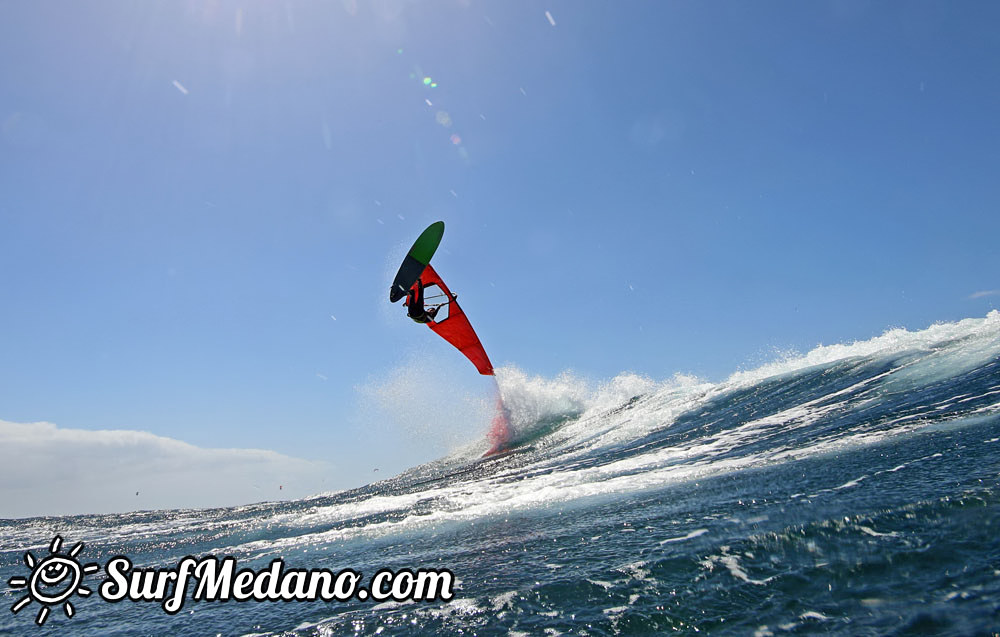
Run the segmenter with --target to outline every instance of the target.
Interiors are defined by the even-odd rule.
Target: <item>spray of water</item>
[[[504,403],[499,384],[495,376],[493,376],[494,388],[495,386],[496,408],[487,437],[490,443],[490,448],[485,455],[487,456],[499,453],[506,449],[512,439],[512,431],[510,423],[510,413]]]

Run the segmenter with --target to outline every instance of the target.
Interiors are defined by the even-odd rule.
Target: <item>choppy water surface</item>
[[[511,369],[499,377],[525,452],[481,462],[479,445],[365,488],[293,502],[213,510],[0,521],[0,570],[8,608],[21,596],[6,580],[25,573],[24,551],[43,557],[55,532],[86,545],[80,561],[102,563],[123,553],[140,566],[172,566],[185,555],[233,555],[242,567],[264,568],[275,556],[298,568],[357,569],[368,575],[380,568],[448,568],[459,579],[454,599],[446,602],[192,602],[170,617],[156,603],[106,603],[95,595],[75,600],[73,619],[56,608],[44,627],[34,626],[37,605],[18,614],[0,612],[0,632],[105,635],[148,634],[645,634],[705,631],[715,634],[837,633],[842,634],[983,634],[1000,628],[1000,313],[916,332],[892,331],[871,341],[816,349],[803,357],[769,365],[714,385],[681,378],[660,384],[625,374],[593,392],[568,379],[530,379]],[[95,591],[101,580],[99,573],[83,579]]]

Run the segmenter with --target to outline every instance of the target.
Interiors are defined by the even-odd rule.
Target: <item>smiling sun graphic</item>
[[[41,606],[36,618],[36,623],[40,626],[44,625],[52,606],[62,604],[67,617],[72,618],[75,612],[73,605],[68,599],[75,594],[85,597],[93,592],[80,584],[84,575],[98,571],[100,567],[96,562],[82,566],[75,557],[85,547],[81,541],[64,554],[59,553],[63,540],[57,534],[50,543],[50,554],[38,561],[29,551],[25,553],[24,560],[31,572],[29,578],[19,577],[11,577],[7,582],[12,589],[27,588],[27,595],[17,601],[11,608],[12,613],[17,613],[33,601],[37,601]]]

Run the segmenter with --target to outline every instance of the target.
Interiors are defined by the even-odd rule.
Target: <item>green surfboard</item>
[[[444,221],[439,221],[432,224],[421,233],[405,257],[395,277],[390,289],[389,300],[394,303],[403,298],[420,276],[424,269],[429,263],[440,243],[444,232]]]

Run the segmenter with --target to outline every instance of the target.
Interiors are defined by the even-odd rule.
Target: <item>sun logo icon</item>
[[[63,540],[58,534],[53,539],[50,545],[50,554],[38,561],[30,552],[25,552],[24,561],[31,571],[30,578],[20,577],[11,577],[7,582],[12,589],[27,588],[27,595],[16,602],[11,608],[12,613],[17,613],[33,601],[37,601],[41,606],[36,618],[36,624],[43,626],[49,615],[51,607],[61,604],[67,617],[72,618],[76,611],[68,599],[75,594],[85,597],[93,592],[80,584],[84,575],[98,571],[100,567],[96,562],[82,566],[76,558],[84,546],[82,542],[77,543],[65,554],[59,553]]]

